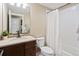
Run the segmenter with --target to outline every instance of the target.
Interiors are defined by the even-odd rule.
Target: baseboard
[[[72,54],[64,50],[62,52],[62,56],[74,56]]]

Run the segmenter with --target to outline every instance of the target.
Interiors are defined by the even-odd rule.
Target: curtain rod
[[[57,9],[61,8],[70,4],[72,3],[68,3],[62,6],[49,11],[48,13],[47,11],[47,14]]]

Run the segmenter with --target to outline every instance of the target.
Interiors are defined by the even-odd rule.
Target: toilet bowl
[[[53,56],[54,55],[54,51],[49,47],[47,46],[43,46],[45,47],[41,47],[41,53],[46,56]]]
[[[53,49],[49,48],[51,47],[45,46],[45,38],[43,37],[39,37],[41,38],[37,38],[37,45],[41,50],[41,54],[44,56],[53,56],[54,54],[54,53]]]

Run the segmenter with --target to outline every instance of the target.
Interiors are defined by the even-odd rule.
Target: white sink
[[[23,36],[19,37],[22,38],[27,39],[28,36]]]

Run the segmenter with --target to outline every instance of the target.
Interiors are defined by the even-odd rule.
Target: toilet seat
[[[53,55],[54,53],[54,52],[50,47],[46,46],[45,47],[41,47],[41,53],[44,55]]]

